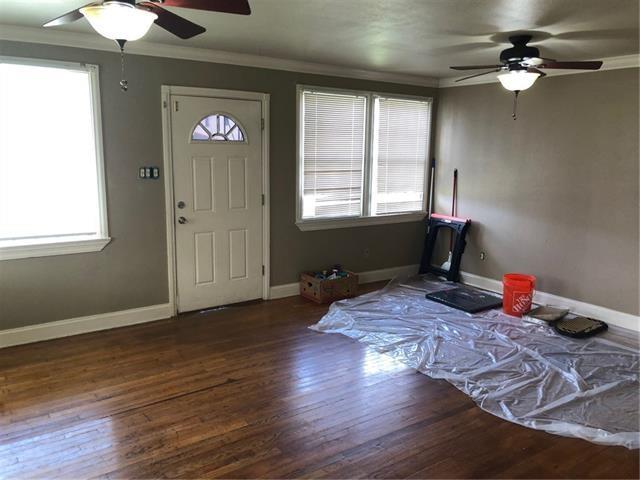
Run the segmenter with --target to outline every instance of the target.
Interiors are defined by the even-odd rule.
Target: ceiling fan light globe
[[[531,72],[524,70],[516,70],[498,75],[498,79],[504,88],[510,91],[522,91],[526,90],[532,86],[540,75],[539,73]]]
[[[156,14],[148,11],[137,8],[130,4],[115,1],[111,1],[100,5],[95,5],[82,8],[80,11],[87,19],[91,25],[100,35],[113,40],[125,40],[129,41],[138,40],[146,34],[157,16]]]

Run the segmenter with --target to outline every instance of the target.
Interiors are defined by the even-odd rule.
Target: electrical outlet
[[[486,260],[486,253],[484,252],[480,252],[480,260],[482,261]]]
[[[363,255],[366,259],[367,258],[370,256],[370,250],[369,248],[365,248],[363,251]]]

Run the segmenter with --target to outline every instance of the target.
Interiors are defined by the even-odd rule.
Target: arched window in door
[[[215,113],[201,119],[194,128],[191,137],[192,141],[201,142],[245,142],[245,135],[243,129],[237,121],[226,114],[219,113]]]

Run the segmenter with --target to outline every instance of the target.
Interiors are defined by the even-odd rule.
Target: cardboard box
[[[358,286],[358,275],[349,271],[345,271],[349,276],[333,279],[328,279],[316,278],[313,272],[302,272],[300,282],[300,294],[304,297],[320,304],[331,303],[338,300],[357,296]]]

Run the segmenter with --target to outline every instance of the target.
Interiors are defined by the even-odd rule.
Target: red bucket
[[[531,308],[533,296],[535,289],[536,277],[531,275],[512,273],[503,275],[503,310],[506,314],[519,317],[528,312]]]

